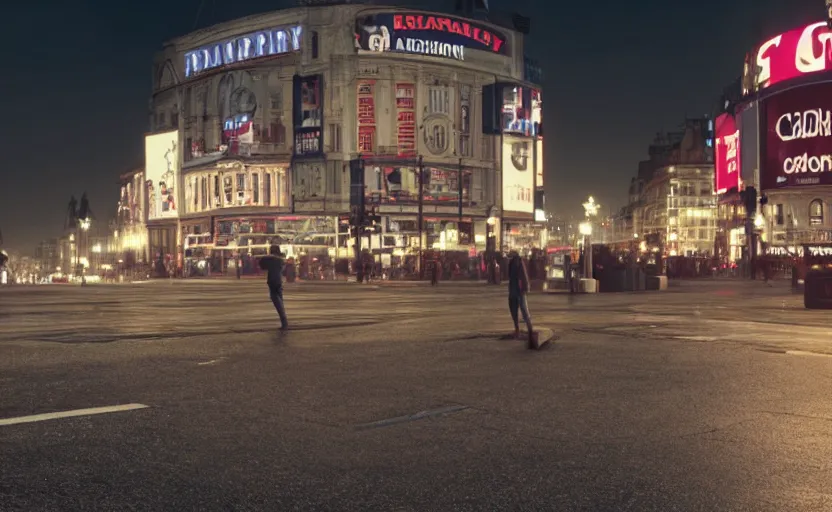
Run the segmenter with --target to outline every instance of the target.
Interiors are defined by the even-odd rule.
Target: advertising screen
[[[294,155],[299,156],[317,155],[323,153],[323,135],[322,120],[323,114],[322,75],[300,77],[302,76],[294,76],[294,100],[293,104],[294,118]]]
[[[542,140],[538,140],[536,143],[535,162],[536,180],[535,184],[538,189],[544,187],[544,165],[543,142]]]
[[[785,81],[805,75],[832,69],[832,33],[827,30],[826,22],[819,22],[780,34],[768,40],[758,47],[756,51],[756,59],[744,71],[744,75],[752,74],[754,90],[763,89]]]
[[[178,188],[177,184],[179,175],[178,138],[178,131],[173,131],[161,133],[146,136],[145,145],[145,180],[148,220],[174,218],[178,217]]]
[[[786,91],[766,99],[764,105],[766,126],[764,168],[760,178],[764,189],[825,184],[832,184],[832,83],[820,83]]]
[[[740,179],[740,133],[734,116],[729,113],[723,113],[716,118],[714,124],[715,143],[714,152],[715,176],[714,186],[716,193],[721,194],[733,188],[738,188]]]
[[[375,149],[376,122],[375,99],[375,81],[360,81],[357,86],[357,100],[356,109],[358,141],[357,148],[358,152],[366,155],[374,153]]]
[[[465,60],[465,51],[469,49],[489,52],[503,55],[507,54],[506,40],[504,36],[484,26],[462,19],[426,13],[404,12],[406,13],[380,13],[357,19],[355,27],[355,45],[357,50],[373,52],[396,52]]]
[[[507,212],[534,213],[534,169],[532,159],[532,145],[534,141],[515,137],[505,136],[502,151],[502,192],[503,210]]]

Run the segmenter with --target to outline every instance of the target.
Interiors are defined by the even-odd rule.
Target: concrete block
[[[579,287],[581,293],[598,293],[598,281],[594,279],[582,278],[580,281],[580,289]]]
[[[648,276],[647,278],[646,289],[653,291],[662,291],[667,290],[668,284],[667,276],[662,275],[660,276]]]

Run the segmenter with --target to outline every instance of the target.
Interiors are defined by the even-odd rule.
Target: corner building
[[[291,256],[327,261],[353,257],[347,221],[350,210],[350,161],[361,158],[364,168],[366,201],[382,221],[362,243],[384,267],[402,265],[419,252],[434,250],[473,257],[501,246],[502,224],[531,224],[542,195],[542,105],[540,87],[527,82],[521,32],[450,15],[357,5],[295,8],[240,19],[188,34],[169,43],[156,57],[153,73],[152,134],[148,135],[148,212],[148,234],[150,254],[157,260],[177,259],[188,275],[227,271],[238,264],[244,274],[253,270],[253,256],[264,253],[273,240],[285,247]],[[171,145],[175,144],[179,162],[169,162]],[[161,168],[154,180],[151,159]],[[169,131],[176,131],[175,139],[164,138]],[[420,199],[419,168],[423,179]]]

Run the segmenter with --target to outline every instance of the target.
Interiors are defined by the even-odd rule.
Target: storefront
[[[346,226],[340,227],[338,217],[286,215],[263,215],[246,216],[216,216],[211,218],[210,224],[204,220],[183,222],[183,231],[187,230],[185,237],[185,276],[193,277],[229,274],[256,275],[260,273],[256,260],[268,253],[271,245],[278,245],[289,261],[297,264],[301,277],[307,270],[319,267],[327,271],[334,263],[335,259],[348,257],[349,234]]]

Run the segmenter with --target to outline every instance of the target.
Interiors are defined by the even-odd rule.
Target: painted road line
[[[150,406],[142,404],[134,403],[121,405],[82,409],[18,417],[12,418],[0,419],[0,426],[7,426],[25,423],[37,422],[64,418],[122,412],[147,408]]]
[[[412,415],[386,419],[356,426],[356,429],[361,430],[373,429],[390,426],[397,424],[416,421],[433,417],[442,416],[463,411],[469,409],[469,406],[451,406],[430,410],[422,411]]]
[[[215,359],[208,361],[202,362],[196,363],[201,366],[217,364],[226,358],[222,357],[221,358]]]
[[[807,351],[793,350],[787,350],[785,353],[789,355],[803,356],[818,357],[832,357],[832,354],[823,353]]]

